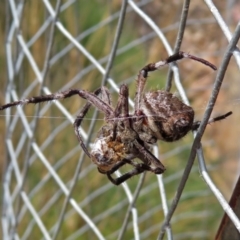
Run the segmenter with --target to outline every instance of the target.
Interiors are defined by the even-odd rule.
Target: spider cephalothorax
[[[128,87],[124,84],[120,86],[119,95],[117,106],[113,108],[107,88],[103,87],[92,93],[79,89],[72,89],[59,93],[34,97],[10,103],[0,106],[0,111],[13,106],[31,103],[37,103],[70,97],[74,95],[78,95],[88,101],[78,115],[74,123],[74,127],[76,135],[81,146],[85,152],[97,166],[100,173],[106,174],[111,182],[118,185],[125,181],[131,177],[145,171],[150,171],[156,174],[160,174],[164,172],[165,168],[161,162],[151,152],[151,145],[155,143],[159,140],[170,142],[178,140],[185,136],[189,131],[198,129],[200,122],[194,120],[194,112],[192,108],[182,102],[179,98],[168,92],[158,90],[144,93],[144,87],[148,76],[148,72],[156,70],[169,63],[185,58],[189,58],[193,60],[198,61],[216,70],[214,65],[205,60],[183,52],[179,52],[169,57],[164,61],[149,64],[140,70],[138,77],[136,94],[133,114],[129,114],[128,97]],[[106,123],[100,130],[95,141],[92,145],[92,150],[89,152],[82,139],[78,130],[81,123],[91,105],[104,113]],[[125,164],[129,164],[133,166],[132,170],[115,179],[110,175]],[[218,121],[227,117],[233,113],[229,112],[209,121],[210,122]],[[137,157],[140,161],[134,161]],[[101,97],[97,96],[101,93]]]

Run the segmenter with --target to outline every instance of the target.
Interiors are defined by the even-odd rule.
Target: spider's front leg
[[[65,91],[46,95],[41,96],[37,96],[17,101],[13,102],[0,106],[0,110],[3,110],[14,106],[30,104],[34,104],[56,100],[64,99],[77,95],[85,99],[105,114],[105,116],[113,115],[113,110],[110,105],[99,98],[93,93],[91,93],[87,91],[79,89],[70,89]]]
[[[139,73],[137,81],[137,90],[135,98],[135,111],[136,115],[141,115],[141,103],[144,89],[148,75],[148,72],[154,71],[159,69],[169,64],[170,63],[186,58],[188,58],[192,60],[197,61],[215,70],[217,69],[216,66],[206,60],[184,52],[180,51],[179,52],[170,56],[166,59],[155,63],[151,63],[142,68]]]
[[[78,115],[74,123],[74,125],[75,133],[81,146],[85,152],[91,158],[90,154],[85,146],[81,137],[78,129],[83,119],[87,113],[91,105],[95,106],[96,108],[104,113],[106,118],[107,118],[114,115],[114,112],[110,105],[110,99],[108,91],[105,87],[103,87],[98,89],[93,93],[88,92],[80,89],[71,89],[61,92],[46,95],[38,96],[33,97],[13,102],[0,106],[0,110],[2,110],[13,107],[13,106],[31,104],[35,104],[39,103],[46,102],[68,98],[77,95],[87,100],[88,101],[81,111]],[[97,96],[102,90],[102,96],[103,100],[101,99]]]
[[[74,125],[75,133],[81,146],[87,155],[90,157],[90,155],[85,145],[84,144],[79,132],[78,129],[82,121],[82,120],[87,113],[91,105],[94,105],[96,108],[104,113],[106,117],[114,115],[113,114],[113,110],[110,105],[110,100],[107,89],[103,89],[104,101],[100,99],[97,95],[101,92],[102,88],[99,88],[93,93],[78,89],[70,89],[62,92],[45,95],[41,96],[37,96],[17,101],[13,102],[0,106],[0,110],[2,110],[15,106],[20,105],[33,104],[52,101],[54,100],[58,100],[68,98],[72,96],[77,95],[87,100],[88,102],[83,108],[82,110],[77,117],[74,123]]]

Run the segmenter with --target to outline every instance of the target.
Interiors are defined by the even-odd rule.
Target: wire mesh
[[[237,126],[237,106],[239,90],[234,87],[239,82],[240,53],[236,47],[240,34],[239,14],[240,6],[237,1],[225,1],[215,5],[212,1],[153,1],[149,0],[135,1],[82,1],[78,0],[54,1],[18,1],[10,0],[5,2],[6,42],[5,46],[7,71],[5,98],[4,102],[65,90],[71,88],[79,88],[92,91],[104,84],[110,89],[114,103],[116,102],[119,85],[125,83],[129,85],[132,100],[135,92],[134,81],[140,68],[148,63],[163,59],[180,49],[205,58],[217,65],[218,69],[216,74],[190,60],[178,64],[171,64],[170,68],[150,75],[147,88],[165,88],[180,95],[184,102],[192,105],[202,122],[197,133],[191,134],[176,143],[159,143],[154,149],[154,154],[168,167],[164,175],[143,174],[128,181],[117,187],[111,184],[104,175],[99,174],[96,168],[82,151],[76,139],[72,125],[74,118],[85,103],[84,99],[74,98],[41,105],[12,108],[1,114],[1,124],[4,116],[6,129],[5,140],[6,151],[1,158],[2,166],[4,162],[2,205],[2,234],[4,239],[166,239],[213,239],[224,211],[226,212],[238,230],[240,230],[240,221],[228,204],[223,195],[229,196],[239,168],[238,157],[239,129],[229,126]],[[83,122],[80,131],[86,144],[90,147],[99,128],[104,122],[103,115],[92,109]],[[223,113],[233,110],[235,116],[208,127],[207,122],[213,110]],[[193,161],[197,155],[200,169]],[[133,100],[129,104],[133,108]]]

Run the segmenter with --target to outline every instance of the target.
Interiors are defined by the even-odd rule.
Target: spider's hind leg
[[[232,111],[229,112],[223,115],[221,115],[217,117],[213,118],[208,121],[208,125],[209,124],[222,120],[226,118],[232,114]],[[201,121],[195,121],[192,126],[192,129],[193,131],[198,129],[201,123]]]
[[[110,172],[109,170],[106,174],[109,180],[115,185],[119,185],[127,180],[132,177],[139,174],[144,172],[145,171],[152,171],[152,168],[149,166],[143,163],[134,163],[133,161],[125,159],[121,160],[123,161],[117,163],[111,170]],[[133,166],[134,168],[130,171],[117,178],[114,179],[111,175],[112,174],[125,164],[129,164]]]
[[[108,174],[107,172],[107,176],[108,178],[113,184],[118,185],[119,185],[127,180],[132,177],[141,173],[145,171],[146,169],[139,167],[137,167],[131,170],[131,171],[126,173],[119,177],[114,179],[109,172]]]

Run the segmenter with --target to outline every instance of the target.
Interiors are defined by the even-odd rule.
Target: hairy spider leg
[[[0,106],[0,110],[2,110],[15,106],[20,105],[33,104],[50,101],[63,99],[68,98],[74,95],[78,95],[83,98],[89,101],[83,108],[82,110],[77,117],[77,118],[74,123],[74,125],[75,133],[81,146],[86,154],[90,157],[91,157],[89,152],[83,142],[78,129],[82,121],[82,119],[87,113],[91,105],[93,105],[98,109],[103,112],[104,112],[105,116],[110,116],[114,115],[112,109],[108,103],[106,103],[96,96],[101,92],[101,88],[99,88],[93,93],[88,92],[83,90],[76,89],[72,89],[57,93],[50,94],[46,95],[33,97],[26,99],[21,100],[12,102],[4,105]]]
[[[106,174],[108,178],[113,184],[118,185],[130,178],[145,171],[145,170],[149,171],[153,170],[147,165],[143,163],[136,164],[131,160],[124,159],[121,161],[116,163],[111,170],[105,173]],[[114,111],[113,124],[113,139],[115,139],[116,135],[117,124],[119,124],[119,121],[123,123],[124,127],[130,131],[134,131],[131,127],[130,125],[128,100],[129,96],[128,87],[124,84],[120,86],[118,102]],[[114,179],[111,175],[112,174],[125,164],[129,164],[133,166],[135,168],[131,170],[132,171],[126,173],[119,177]],[[102,170],[98,168],[99,172]]]
[[[116,163],[116,165],[110,171],[106,173],[108,178],[113,184],[118,185],[119,185],[127,180],[132,177],[141,173],[145,171],[151,171],[151,169],[148,165],[141,163],[135,163],[130,160],[124,159],[120,162]],[[125,164],[129,164],[133,166],[134,168],[130,171],[117,178],[116,179],[112,178],[111,174],[112,174]]]
[[[155,173],[162,173],[165,171],[165,167],[163,165],[151,152],[144,148],[144,146],[140,143],[138,139],[137,138],[132,142],[139,151],[139,159],[143,161],[145,164],[150,166],[151,164],[155,166],[155,168],[149,167],[149,171],[151,171]],[[115,116],[118,117],[120,112],[122,113],[121,118],[120,118],[126,128],[134,132],[135,132],[131,126],[130,123],[129,114],[128,93],[128,89],[126,85],[121,85],[120,89],[119,98],[119,100],[115,111],[119,114]]]
[[[107,175],[108,178],[113,184],[118,185],[130,178],[141,173],[145,171],[149,171],[153,172],[157,174],[162,173],[165,169],[161,163],[148,151],[144,151],[144,147],[136,140],[135,143],[136,147],[140,150],[139,158],[144,162],[142,163],[134,163],[132,160],[124,159],[121,161],[116,163],[110,171],[106,172],[102,172],[100,168],[97,168],[99,172]],[[122,121],[127,129],[134,131],[130,125],[129,113],[128,96],[128,89],[126,85],[121,85],[120,87],[118,103],[113,113],[109,119],[107,119],[107,122],[111,121],[115,124],[120,121]],[[87,113],[92,104],[88,102],[85,105],[79,113],[74,123],[74,128],[80,145],[89,158],[91,158],[91,155],[88,150],[84,143],[78,130],[80,126],[82,121]],[[111,175],[125,164],[130,164],[135,168],[130,171],[126,173],[119,177],[114,179]],[[102,100],[110,105],[110,100],[109,93],[106,88],[103,94],[102,88],[95,90],[94,94],[97,95],[101,92],[102,96]],[[157,168],[153,168],[149,166],[149,162],[154,162],[154,165],[161,166],[161,169]]]
[[[83,140],[79,131],[79,128],[81,124],[83,119],[87,113],[89,109],[92,105],[91,103],[87,102],[84,106],[80,111],[78,115],[77,115],[73,125],[74,125],[74,130],[80,145],[89,158],[91,158],[91,155],[88,150],[86,146],[83,141]],[[99,88],[93,92],[96,96],[100,94],[100,92],[102,96],[101,97],[103,101],[109,105],[111,105],[110,95],[108,90],[105,86],[101,86],[103,87]]]
[[[217,70],[217,67],[213,64],[206,60],[190,54],[186,53],[182,51],[179,51],[179,52],[170,56],[166,59],[167,63],[169,63],[180,60],[184,58],[186,58],[193,59],[191,60],[197,61],[213,69],[213,70]]]
[[[110,94],[108,89],[104,86],[102,86],[101,89],[101,99],[106,103],[111,106],[112,103],[111,102]]]
[[[123,161],[116,163],[113,168],[108,172],[103,174],[106,174],[108,178],[113,184],[118,185],[135,175],[139,174],[146,170],[151,170],[150,167],[145,164],[136,164],[130,160],[124,159],[123,160]],[[88,150],[85,144],[84,143],[79,131],[79,126],[80,128],[81,123],[88,111],[92,104],[88,102],[84,106],[78,114],[74,123],[74,130],[80,145],[89,158],[91,158],[91,155]],[[117,106],[114,112],[114,119],[119,116],[122,111],[123,113],[123,121],[124,121],[129,118],[125,118],[128,114],[128,90],[126,86],[122,86],[124,87],[120,87],[120,95]],[[129,164],[135,167],[137,169],[134,169],[118,178],[114,179],[111,175],[112,174],[125,164]],[[110,95],[108,91],[105,87],[102,87],[94,91],[94,94],[98,96],[101,91],[103,101],[110,105],[111,104]],[[98,171],[102,174],[101,169],[98,168]],[[126,102],[127,100],[127,106],[126,104],[125,106]],[[103,92],[103,88],[105,88],[104,90]]]
[[[7,108],[19,105],[25,105],[30,103],[33,104],[44,102],[68,98],[74,95],[78,95],[83,98],[90,102],[93,105],[99,110],[103,112],[104,112],[105,116],[112,116],[113,114],[113,109],[106,103],[99,98],[93,93],[88,92],[88,91],[76,89],[70,89],[65,91],[57,93],[50,94],[41,96],[37,96],[17,101],[13,102],[0,106],[0,110],[3,110]]]
[[[159,159],[158,159],[147,149],[143,147],[143,145],[136,140],[134,140],[134,144],[139,151],[140,153],[138,157],[147,165],[151,168],[148,170],[156,174],[162,174],[166,169],[162,163],[161,163]],[[153,166],[155,167],[152,167]]]
[[[166,59],[165,60],[154,63],[151,63],[142,68],[139,73],[137,81],[137,89],[135,99],[135,111],[136,115],[141,115],[140,108],[141,100],[143,95],[143,91],[145,86],[148,75],[148,72],[154,71],[159,69],[172,62],[174,62],[180,60],[184,58],[188,58],[192,60],[197,61],[207,66],[208,66],[214,70],[218,69],[216,67],[216,66],[206,60],[189,54],[181,51],[170,56]]]
[[[229,112],[223,115],[218,116],[209,120],[207,124],[209,124],[225,119],[232,114],[232,111]],[[192,126],[192,129],[193,131],[198,129],[201,123],[201,121],[195,121]]]
[[[84,106],[80,111],[75,120],[73,125],[74,127],[75,134],[77,137],[79,143],[83,150],[90,159],[91,157],[91,156],[86,146],[83,141],[83,140],[79,131],[79,128],[81,124],[83,119],[87,113],[89,109],[92,105],[91,103],[87,102]],[[102,89],[103,88],[98,88],[98,89],[94,91],[94,94],[98,96]]]
[[[156,174],[160,174],[160,172],[156,173],[151,167],[144,163],[134,163],[133,161],[125,159],[124,159],[120,162],[116,163],[114,167],[109,171],[106,174],[108,178],[113,184],[118,185],[124,182],[130,178],[141,173],[145,171],[150,171],[155,173]],[[114,179],[111,175],[121,167],[125,165],[125,164],[129,164],[133,166],[134,168],[130,171],[124,174],[119,177]]]
[[[108,178],[113,184],[118,185],[122,183],[132,177],[141,173],[145,171],[149,171],[153,172],[151,167],[149,165],[142,163],[134,163],[133,161],[125,159],[124,159],[120,162],[116,163],[114,167],[108,172],[106,173]],[[112,174],[116,171],[121,167],[125,165],[125,164],[129,164],[133,166],[135,168],[128,172],[117,178],[116,179],[112,178],[111,174]]]
[[[125,181],[133,176],[141,173],[146,170],[149,171],[153,172],[156,174],[160,174],[164,172],[165,171],[165,167],[163,165],[151,152],[144,148],[142,144],[136,139],[132,142],[139,151],[139,153],[138,158],[144,162],[140,164],[136,164],[131,160],[126,160],[121,161],[121,164],[117,163],[115,167],[109,172],[107,174],[109,179],[113,182],[114,179],[110,175],[117,170],[120,166],[124,165],[124,162],[130,164],[136,168],[133,170],[123,175],[119,178],[115,179],[115,181],[121,182]],[[120,86],[119,97],[118,102],[115,111],[115,116],[118,121],[123,121],[124,125],[128,131],[132,131],[133,133],[135,132],[132,128],[130,123],[129,114],[129,107],[128,100],[129,94],[128,89],[126,85],[122,85]]]
[[[128,105],[129,96],[128,87],[124,84],[120,86],[119,95],[119,97],[116,108],[115,109],[115,117],[119,118],[119,116],[121,116],[120,119],[124,124],[125,127],[130,128],[129,110],[129,103]]]
[[[108,178],[113,184],[118,185],[130,178],[145,171],[149,171],[156,172],[156,171],[146,164],[142,163],[137,164],[130,160],[124,159],[120,162],[116,163],[112,169],[104,174],[106,174]],[[129,119],[128,90],[127,86],[126,85],[122,85],[121,84],[120,89],[119,97],[116,109],[115,108],[113,119],[118,119],[119,122],[120,113],[121,114],[122,114],[120,119],[123,121],[126,127],[130,127]],[[82,121],[87,113],[92,104],[88,102],[85,105],[78,114],[74,123],[75,134],[76,134],[80,145],[89,158],[91,158],[91,155],[88,150],[83,141],[78,129],[79,129],[80,126]],[[119,177],[115,179],[110,175],[112,174],[125,164],[129,164],[133,166],[135,168],[130,171],[131,172],[126,173]],[[108,90],[102,91],[104,87],[97,89],[93,94],[97,95],[101,92],[102,96],[102,100],[110,104],[110,98]],[[102,173],[101,169],[98,168],[99,172]],[[137,145],[138,145],[139,148],[139,142]],[[142,145],[141,148],[143,148]],[[146,161],[145,158],[144,161]]]

